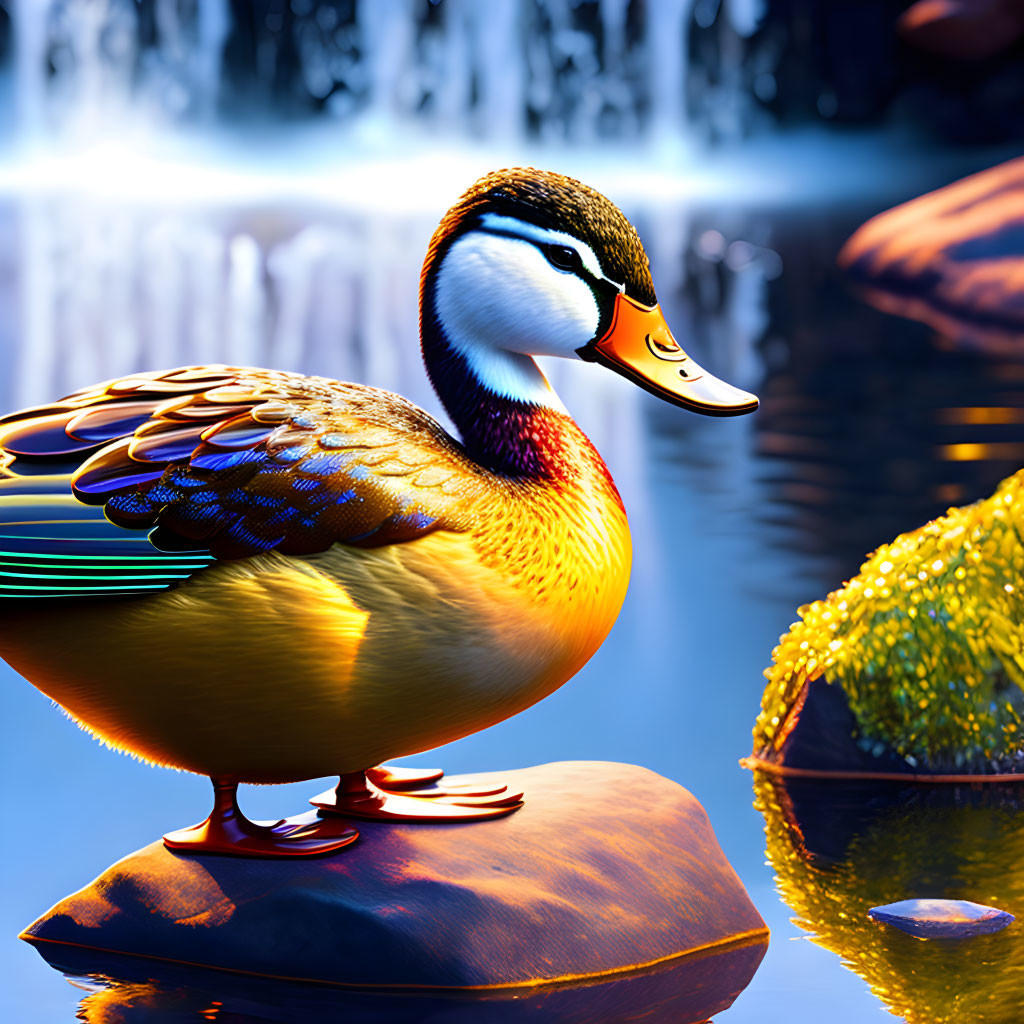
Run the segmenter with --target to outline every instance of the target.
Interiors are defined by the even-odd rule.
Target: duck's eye
[[[576,272],[582,269],[582,262],[578,252],[572,247],[556,245],[544,245],[542,250],[549,263],[557,269],[564,271]]]

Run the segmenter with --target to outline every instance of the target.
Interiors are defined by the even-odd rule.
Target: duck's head
[[[603,364],[666,401],[700,413],[727,417],[756,410],[758,398],[715,377],[696,363],[675,340],[657,302],[646,253],[632,224],[608,198],[572,178],[530,168],[515,168],[490,173],[468,190],[440,223],[430,245],[420,286],[425,347],[432,332],[441,334],[456,358],[464,360],[485,387],[508,398],[544,403],[551,390],[530,357],[538,355],[578,358]]]

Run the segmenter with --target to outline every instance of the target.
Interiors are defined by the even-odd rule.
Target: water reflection
[[[696,474],[703,489],[722,489],[724,466],[731,482],[744,481],[761,544],[801,555],[800,565],[815,564],[814,576],[835,583],[854,574],[869,549],[944,512],[948,507],[982,498],[1024,462],[1024,368],[1020,361],[973,351],[956,351],[920,325],[889,318],[863,304],[837,273],[834,254],[861,214],[847,210],[738,210],[734,207],[688,209],[674,257],[654,266],[680,267],[671,301],[708,364],[724,359],[736,382],[760,394],[761,404],[743,448],[727,460],[718,448],[722,437],[701,444],[706,424],[650,408],[659,458],[678,465],[678,474]],[[803,590],[803,600],[818,596],[815,590]]]
[[[916,324],[903,324],[865,307],[835,271],[835,251],[858,214],[844,211],[827,213],[827,222],[814,227],[794,217],[781,225],[772,245],[781,252],[786,271],[770,291],[770,326],[763,343],[768,372],[761,387],[762,407],[756,423],[759,460],[771,497],[760,512],[766,522],[783,522],[792,529],[783,542],[801,544],[831,558],[839,579],[853,574],[868,548],[915,527],[950,507],[989,495],[999,481],[1024,464],[1024,432],[1018,418],[1001,415],[999,410],[1021,407],[1024,396],[1024,367],[1017,361],[950,349],[943,339]]]
[[[19,320],[10,342],[14,373],[5,380],[5,402],[16,405],[135,369],[195,362],[223,361],[303,370],[315,366],[328,375],[367,381],[415,395],[418,377],[416,288],[420,261],[431,224],[401,217],[372,222],[353,214],[309,213],[287,208],[192,207],[165,209],[157,203],[131,205],[70,195],[24,197],[0,210],[20,248],[16,274]]]
[[[912,1024],[1005,1024],[1019,1020],[1024,994],[1024,934],[1017,925],[997,934],[961,940],[919,940],[868,919],[869,908],[913,897],[962,898],[1019,914],[1024,911],[1024,795],[1017,786],[913,787],[782,781],[755,773],[756,805],[765,817],[768,855],[783,899],[796,914],[795,923],[811,934],[813,941],[840,955],[845,965],[863,977],[891,1011]]]
[[[617,1024],[639,1020],[657,1024],[700,1024],[729,1006],[752,977],[765,950],[762,945],[738,945],[711,955],[686,957],[667,967],[586,986],[512,990],[489,993],[375,993],[350,991],[187,968],[158,962],[108,956],[70,947],[40,947],[55,968],[66,973],[73,984],[87,992],[80,1002],[77,1018],[90,1024],[180,1024],[202,1021],[229,1021],[233,1024],[305,1024],[311,1021],[343,1020],[348,1024],[413,1024],[421,1021],[484,1024],[512,1024],[542,1020],[551,1024]]]

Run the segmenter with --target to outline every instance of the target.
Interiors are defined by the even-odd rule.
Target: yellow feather
[[[104,742],[162,765],[251,782],[286,782],[365,768],[383,760],[437,746],[502,720],[543,698],[574,675],[599,647],[616,619],[628,582],[630,536],[618,499],[607,487],[573,501],[550,486],[508,500],[504,516],[490,515],[475,533],[435,533],[411,542],[364,550],[340,545],[303,559],[274,553],[214,564],[171,591],[133,599],[69,603],[56,618],[52,609],[19,606],[10,615],[0,654]]]

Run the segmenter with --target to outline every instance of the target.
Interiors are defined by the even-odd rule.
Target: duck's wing
[[[393,394],[373,388],[272,371],[215,366],[186,368],[116,380],[76,393],[55,404],[0,418],[0,507],[0,541],[3,537],[3,504],[13,513],[15,488],[24,492],[36,474],[64,474],[67,492],[98,537],[115,545],[148,531],[147,557],[198,553],[212,559],[242,558],[274,549],[286,554],[311,554],[339,543],[369,547],[407,541],[437,529],[466,530],[474,496],[488,485],[484,473],[430,415]],[[22,496],[22,522],[46,514],[46,504],[58,496],[52,491],[37,496],[38,510]],[[83,542],[83,554],[97,549]],[[108,523],[99,525],[100,508]]]
[[[165,590],[215,561],[205,551],[168,553],[154,548],[146,534],[117,527],[105,518],[102,508],[84,505],[72,495],[69,475],[0,476],[0,599],[104,596],[124,596]]]

